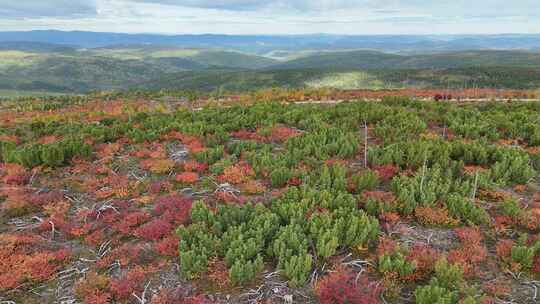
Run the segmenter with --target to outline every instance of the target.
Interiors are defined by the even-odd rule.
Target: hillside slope
[[[482,67],[487,66],[506,66],[521,67],[540,66],[540,53],[527,52],[521,51],[466,51],[445,53],[410,55],[409,56],[383,53],[379,52],[359,50],[359,51],[323,52],[288,61],[272,67],[272,69],[312,69],[317,68],[340,69],[346,68],[363,69],[416,69],[439,68],[452,68],[478,66]]]

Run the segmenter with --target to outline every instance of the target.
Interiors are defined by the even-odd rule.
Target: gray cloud
[[[95,0],[0,0],[0,17],[9,18],[21,18],[44,17],[62,17],[85,16],[94,15],[97,13]]]

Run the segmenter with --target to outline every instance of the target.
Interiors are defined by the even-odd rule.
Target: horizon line
[[[536,33],[512,32],[490,33],[442,33],[420,34],[391,34],[387,33],[383,34],[382,33],[374,34],[351,34],[329,33],[319,32],[321,33],[294,33],[288,34],[266,33],[242,34],[216,33],[170,33],[148,32],[125,32],[81,30],[63,30],[51,28],[51,29],[12,30],[4,30],[0,29],[0,33],[19,33],[42,32],[50,32],[73,33],[81,32],[85,33],[108,34],[139,35],[173,36],[262,36],[275,37],[279,36],[283,37],[302,36],[342,36],[346,37],[363,36],[416,36],[420,37],[439,36],[501,36],[540,36],[540,32]]]

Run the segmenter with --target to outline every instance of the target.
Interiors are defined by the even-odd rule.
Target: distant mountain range
[[[292,35],[288,36],[264,35],[172,35],[105,33],[78,31],[62,31],[46,30],[44,31],[10,32],[0,32],[0,42],[12,42],[23,41],[67,45],[77,47],[92,48],[116,45],[154,45],[175,46],[187,48],[224,48],[262,54],[278,50],[331,50],[354,49],[368,49],[389,52],[404,52],[408,53],[490,49],[511,50],[519,49],[526,50],[540,49],[540,35],[528,34],[472,35],[433,35],[429,36],[415,35],[363,35],[357,36],[335,35]]]
[[[332,87],[350,89],[358,88],[445,87],[483,87],[540,89],[540,35],[442,36],[334,36],[330,35],[276,36],[181,35],[173,36],[79,32],[33,31],[29,32],[0,32],[0,92],[27,92],[82,93],[95,90],[160,89],[200,90],[205,91],[220,90],[239,91],[273,87]]]

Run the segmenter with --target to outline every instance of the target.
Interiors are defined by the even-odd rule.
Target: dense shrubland
[[[540,274],[540,244],[536,235],[540,230],[540,196],[537,189],[540,160],[538,119],[540,112],[538,103],[476,105],[424,102],[395,97],[377,103],[359,101],[334,105],[300,105],[263,102],[251,105],[207,106],[196,111],[141,101],[94,101],[77,99],[29,108],[33,115],[13,110],[16,120],[0,120],[0,214],[10,222],[1,226],[3,269],[13,268],[16,275],[0,284],[2,292],[22,285],[23,294],[46,279],[64,278],[55,274],[73,261],[57,244],[72,244],[91,272],[78,274],[73,296],[88,303],[131,302],[143,294],[147,283],[154,287],[155,298],[170,303],[211,303],[203,292],[239,293],[265,283],[269,277],[286,282],[288,294],[296,290],[311,290],[320,303],[393,303],[407,294],[410,303],[491,303],[489,298],[504,297],[511,291],[501,292],[499,285],[478,286],[484,272],[497,273],[497,280],[511,280],[501,273],[521,273],[531,279]],[[176,271],[173,277],[189,280],[199,287],[197,295],[158,287],[157,282],[167,275],[164,264]],[[39,265],[43,271],[30,272],[20,265]]]

